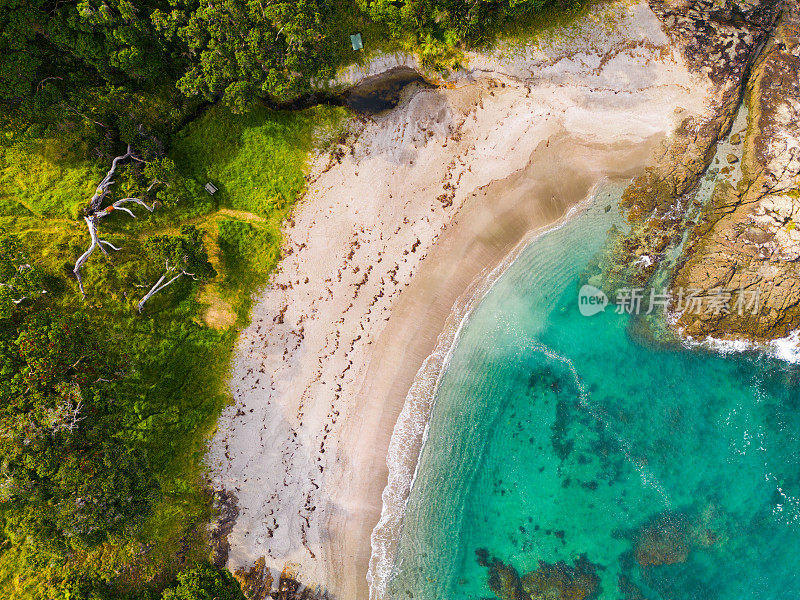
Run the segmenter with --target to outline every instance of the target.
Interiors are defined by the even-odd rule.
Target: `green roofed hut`
[[[363,50],[363,45],[362,38],[360,33],[355,33],[357,34],[350,35],[351,44],[354,51]]]

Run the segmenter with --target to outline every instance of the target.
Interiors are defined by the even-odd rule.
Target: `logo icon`
[[[589,284],[585,284],[580,288],[578,296],[578,305],[580,313],[584,316],[588,317],[604,311],[609,302],[608,298],[602,290]]]

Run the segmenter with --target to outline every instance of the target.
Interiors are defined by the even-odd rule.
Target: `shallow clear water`
[[[442,377],[419,470],[409,501],[388,594],[389,598],[448,599],[495,597],[487,584],[488,570],[475,559],[478,548],[515,568],[520,575],[537,568],[539,561],[573,563],[581,554],[598,566],[599,599],[784,599],[800,597],[800,445],[800,374],[795,367],[760,356],[723,356],[695,351],[646,347],[632,337],[629,317],[608,310],[592,317],[580,316],[577,303],[578,278],[603,244],[618,215],[604,208],[615,200],[599,197],[588,211],[531,244],[507,270],[469,317]],[[660,518],[682,525],[673,560],[648,560],[645,529]]]

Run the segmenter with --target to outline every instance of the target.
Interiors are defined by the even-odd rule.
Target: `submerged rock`
[[[522,587],[530,600],[585,600],[596,597],[599,586],[599,578],[596,574],[596,567],[589,562],[584,555],[577,560],[574,566],[570,566],[563,562],[551,564],[540,561],[538,570],[527,573],[522,579]]]
[[[522,591],[520,579],[516,570],[510,565],[505,564],[497,559],[492,559],[489,565],[489,577],[488,584],[493,593],[501,600],[524,600],[525,598]]]
[[[653,566],[673,564],[685,562],[689,554],[691,538],[689,523],[681,516],[674,513],[667,513],[661,515],[644,527],[640,533],[636,544],[635,553],[636,561],[642,566]]]
[[[719,530],[726,517],[714,506],[709,505],[699,514],[695,515],[670,511],[660,513],[644,525],[634,536],[634,554],[636,562],[643,567],[652,567],[686,562],[692,549],[698,547],[710,547],[723,543],[726,538]]]
[[[488,568],[490,566],[489,559],[489,554],[487,549],[483,548],[479,548],[475,550],[475,552],[477,561],[480,566]]]
[[[489,587],[500,600],[590,600],[597,597],[599,590],[599,578],[596,573],[597,566],[593,564],[583,555],[571,566],[562,561],[554,563],[539,562],[539,567],[520,578],[516,570],[510,565],[506,564],[495,558],[486,562],[488,554],[479,553],[479,563],[483,565],[488,564],[489,570]]]
[[[618,579],[618,584],[620,591],[623,595],[622,600],[646,600],[646,598],[641,590],[631,579],[624,575],[620,575]]]

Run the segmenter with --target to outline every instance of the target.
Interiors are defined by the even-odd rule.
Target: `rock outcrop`
[[[265,558],[258,559],[249,569],[242,568],[235,571],[234,576],[240,584],[245,597],[251,600],[328,600],[330,597],[326,591],[320,588],[305,587],[298,580],[292,565],[286,566],[276,581],[266,563]]]
[[[673,299],[669,309],[669,323],[675,332],[696,340],[712,338],[761,341],[784,336],[800,326],[800,282],[797,262],[800,257],[800,230],[795,223],[800,205],[800,99],[799,86],[798,3],[773,0],[729,0],[725,3],[652,0],[649,4],[692,67],[707,75],[716,88],[715,99],[704,118],[687,118],[656,162],[624,192],[622,204],[633,226],[631,233],[616,238],[603,284],[609,292],[623,287],[669,287]],[[736,152],[721,156],[718,168],[708,169],[720,142],[730,129],[743,97],[750,112],[741,161]],[[698,184],[704,174],[717,180],[709,201],[698,194]],[[733,132],[728,145],[742,144],[742,132]],[[695,298],[693,311],[684,300],[688,290]],[[740,176],[731,180],[726,177],[742,168]],[[669,257],[671,252],[680,256],[673,263]]]
[[[596,573],[597,566],[593,564],[583,555],[571,566],[562,561],[550,564],[540,560],[538,568],[520,577],[513,567],[495,558],[489,559],[486,550],[477,550],[478,563],[489,568],[489,587],[499,600],[590,600],[599,594],[599,578]]]
[[[726,310],[697,313],[686,311],[678,314],[677,327],[683,334],[698,339],[709,337],[761,341],[785,336],[800,327],[800,231],[797,223],[800,217],[800,10],[796,2],[788,2],[777,27],[754,68],[747,91],[747,100],[750,116],[744,147],[742,170],[743,176],[738,185],[719,188],[699,225],[693,232],[685,254],[687,258],[674,277],[674,287],[696,287],[704,290],[721,289],[731,291],[730,305]],[[744,303],[741,297],[749,292],[747,310],[734,310]]]
[[[235,493],[224,490],[214,490],[212,508],[216,514],[209,531],[212,550],[211,560],[215,567],[224,568],[227,562],[230,547],[228,536],[232,530],[239,513],[238,502]]]
[[[691,67],[707,75],[715,87],[713,103],[703,117],[687,117],[666,145],[656,164],[633,182],[623,195],[622,206],[634,226],[632,233],[619,239],[614,251],[614,265],[608,275],[607,286],[612,289],[620,285],[645,285],[656,271],[667,248],[678,241],[687,224],[686,220],[693,202],[692,194],[713,156],[717,141],[730,127],[742,96],[743,86],[748,72],[780,11],[780,1],[764,0],[760,2],[729,2],[723,7],[713,1],[686,2],[682,1],[652,0],[650,6]]]

